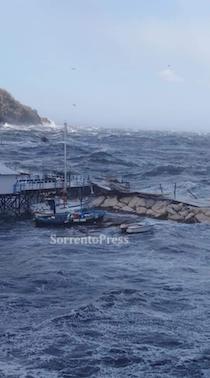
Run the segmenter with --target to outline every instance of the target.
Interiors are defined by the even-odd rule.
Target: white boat
[[[122,232],[128,233],[129,234],[142,233],[149,232],[153,231],[153,225],[143,222],[139,223],[125,224],[121,224],[120,228]]]
[[[122,232],[126,232],[126,231],[129,226],[129,224],[126,224],[124,223],[120,225],[120,229]]]

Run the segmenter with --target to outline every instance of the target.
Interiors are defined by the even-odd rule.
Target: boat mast
[[[67,124],[65,121],[64,126],[64,191],[66,194],[67,190]]]

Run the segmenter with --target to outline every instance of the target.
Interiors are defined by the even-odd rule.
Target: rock
[[[131,196],[126,196],[121,198],[120,197],[120,202],[126,205],[128,205],[132,198]]]
[[[173,209],[177,212],[179,212],[183,210],[184,210],[184,204],[182,203],[174,203],[176,204],[172,204],[171,207]]]
[[[146,204],[147,201],[143,198],[138,197],[138,205],[135,207],[143,207],[147,208],[147,202]]]
[[[169,213],[168,215],[168,219],[179,222],[183,222],[184,220],[184,218],[183,218],[178,214],[177,213],[171,214]]]
[[[6,90],[0,89],[0,123],[6,123],[28,125],[32,124],[33,125],[42,124],[42,122],[41,118],[38,114],[37,111],[27,106],[22,104],[14,99]]]
[[[158,210],[159,211],[154,211],[153,207],[152,209],[148,209],[146,215],[151,216],[149,217],[154,217],[156,219],[167,219],[167,215],[168,215],[167,211],[163,208]]]
[[[191,212],[189,213],[188,214],[184,219],[187,223],[195,223],[195,214]]]
[[[94,207],[100,207],[104,201],[105,199],[105,197],[104,196],[100,196],[95,198],[93,198],[95,199],[91,201],[91,206]]]
[[[103,203],[104,204],[101,204],[102,207],[111,208],[112,208],[117,205],[118,205],[118,202],[117,197],[107,197]]]
[[[110,207],[114,209],[114,210],[118,210],[120,211],[124,208],[122,207],[128,206],[122,203],[118,200],[117,199],[115,203],[112,203],[114,204]]]
[[[150,217],[157,218],[159,218],[160,214],[157,212],[156,212],[152,209],[147,209],[146,215]]]
[[[166,205],[165,201],[158,201],[152,206],[152,210],[156,212],[158,212],[159,210],[163,211],[161,210],[166,209]]]
[[[171,207],[171,204],[167,206],[167,211],[169,215],[174,216],[172,215],[177,215],[177,213],[175,209],[174,209],[172,205]]]
[[[177,214],[184,219],[188,216],[189,212],[190,211],[184,210],[181,211]]]
[[[168,212],[166,207],[164,208],[163,206],[163,208],[158,210],[158,215],[159,213],[158,218],[161,219],[167,219],[168,217]]]
[[[46,117],[41,117],[41,120],[42,124],[46,124],[47,125],[51,124],[51,121]]]
[[[136,208],[136,212],[140,215],[146,215],[147,211],[147,208],[139,206]]]
[[[202,212],[205,216],[210,217],[210,209],[206,208],[208,209],[204,208],[199,210],[202,211]]]
[[[196,215],[201,212],[203,212],[203,209],[202,209],[195,207],[191,207],[188,209],[188,213],[189,211],[193,213],[195,214],[193,215]],[[209,215],[210,217],[210,214]]]
[[[153,207],[155,204],[155,200],[149,199],[144,199],[145,205],[145,207],[149,208],[148,209]]]
[[[133,209],[126,205],[120,209],[125,212],[133,212],[131,213],[135,212]]]
[[[195,218],[199,223],[210,223],[210,217],[209,217],[202,213],[200,213],[196,215]]]
[[[153,211],[155,218],[162,219],[167,219],[168,215],[167,207],[165,202],[163,201],[159,202],[158,200],[158,203],[153,206],[150,213],[152,214]]]
[[[124,207],[126,205],[124,204],[119,201],[118,200],[115,206],[116,207],[120,209]]]
[[[121,206],[118,205],[120,204],[117,204],[113,206],[113,210],[116,210],[121,211],[123,207]]]
[[[135,196],[136,197],[131,198],[128,204],[128,206],[134,209],[136,209],[137,206],[139,206],[139,197]]]
[[[49,142],[49,139],[45,136],[43,136],[40,138],[42,142],[47,143]]]

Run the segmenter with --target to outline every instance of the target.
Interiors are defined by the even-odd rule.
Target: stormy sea
[[[158,221],[152,234],[130,235],[126,244],[107,244],[75,245],[51,243],[52,233],[57,236],[98,235],[102,233],[108,237],[119,236],[119,229],[113,226],[109,228],[81,227],[77,229],[35,229],[31,220],[6,222],[0,221],[0,378],[73,378],[82,377],[125,378],[129,377],[148,378],[188,377],[193,378],[210,377],[210,239],[209,226],[204,224],[187,225],[168,221]],[[210,134],[205,134],[100,129],[96,128],[70,128],[68,135],[68,163],[70,171],[98,178],[108,176],[120,177],[130,182],[131,188],[149,192],[160,193],[160,184],[165,195],[173,196],[174,183],[177,187],[177,196],[189,201],[197,199],[209,202],[210,194]],[[39,173],[45,169],[63,171],[62,127],[17,127],[6,125],[0,129],[0,160],[15,169]]]

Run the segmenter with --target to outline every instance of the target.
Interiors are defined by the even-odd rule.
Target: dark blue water
[[[51,230],[34,228],[30,221],[8,224],[0,224],[0,377],[20,378],[77,377],[191,377],[210,377],[210,242],[209,225],[184,225],[171,222],[158,222],[153,234],[130,236],[128,243],[119,246],[111,244],[73,245],[51,245],[51,236],[86,236],[86,229]],[[158,190],[160,182],[169,192],[175,181],[181,194],[187,196],[188,188],[197,195],[207,199],[209,187],[210,136],[155,133],[79,130],[69,136],[69,154],[72,171],[95,174],[122,175],[131,181],[133,186],[153,191]],[[2,129],[1,134],[5,144],[0,146],[0,159],[22,168],[41,169],[44,161],[45,166],[62,168],[61,130],[36,130]],[[92,236],[105,235],[109,237],[120,236],[117,228],[102,229],[91,227],[87,233]],[[48,135],[49,147],[40,141],[40,135]]]

